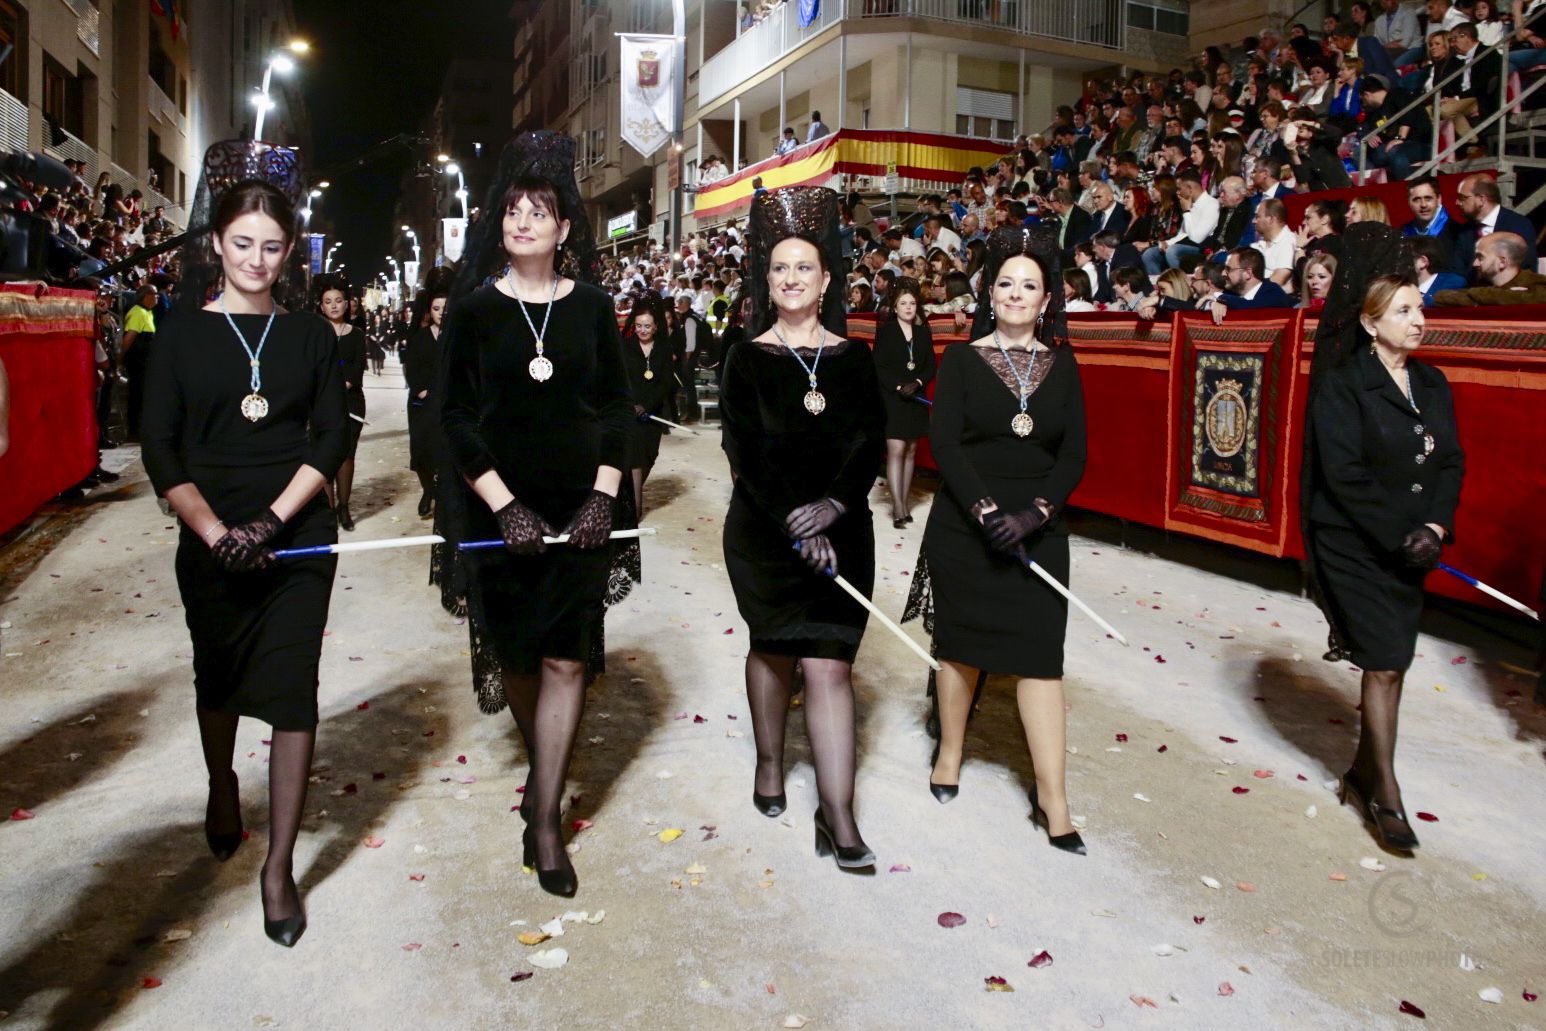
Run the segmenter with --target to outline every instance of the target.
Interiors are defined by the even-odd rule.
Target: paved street
[[[719,533],[730,485],[716,433],[666,439],[648,498],[645,583],[608,617],[609,675],[592,691],[570,789],[580,895],[565,906],[519,869],[517,801],[526,766],[510,718],[479,715],[470,688],[465,630],[439,608],[422,549],[347,556],[341,561],[323,660],[317,769],[296,863],[311,928],[293,952],[264,940],[255,883],[265,838],[265,726],[244,722],[236,761],[251,840],[224,866],[209,857],[202,835],[205,782],[192,710],[190,648],[172,572],[175,529],[157,510],[137,462],[122,483],[1,554],[0,807],[13,818],[0,825],[0,1008],[4,1028],[783,1028],[974,1027],[1411,1028],[1403,1000],[1426,1012],[1430,1027],[1517,1028],[1546,1026],[1546,822],[1546,719],[1532,703],[1525,632],[1499,635],[1460,617],[1430,619],[1406,691],[1398,772],[1424,846],[1414,859],[1386,855],[1326,786],[1346,766],[1357,730],[1357,674],[1322,662],[1324,622],[1270,564],[1192,545],[1161,549],[1184,563],[1088,536],[1074,539],[1074,588],[1133,640],[1125,650],[1076,615],[1068,627],[1069,795],[1091,850],[1087,859],[1056,852],[1024,817],[1029,768],[1009,685],[994,681],[972,723],[959,800],[943,808],[928,796],[923,668],[872,622],[856,667],[861,716],[858,819],[880,862],[875,877],[844,876],[811,852],[815,784],[799,713],[790,732],[790,816],[770,822],[750,806],[753,748],[740,671],[747,639],[722,568]],[[352,540],[420,534],[396,362],[369,382]],[[924,521],[904,533],[878,521],[878,604],[899,615]],[[518,939],[568,912],[560,935],[529,947]]]

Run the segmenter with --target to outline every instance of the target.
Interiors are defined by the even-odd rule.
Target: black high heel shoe
[[[763,795],[754,791],[752,796],[755,808],[763,815],[770,818],[775,818],[783,814],[787,807],[786,793],[780,792],[775,795]]]
[[[287,948],[293,948],[307,929],[307,921],[303,908],[293,916],[277,920],[269,920],[267,913],[266,898],[263,889],[263,875],[260,867],[259,877],[260,901],[264,916],[264,930],[267,937],[274,942]],[[292,878],[291,891],[296,891]],[[296,894],[299,907],[298,891]]]
[[[875,865],[876,859],[873,853],[862,841],[856,846],[841,846],[836,844],[831,829],[819,807],[814,815],[815,837],[815,852],[818,857],[833,855],[837,866],[845,870],[861,870],[871,868]]]
[[[898,530],[905,529],[910,520],[906,518],[893,518],[893,527]]]
[[[536,870],[540,887],[549,894],[572,899],[577,892],[578,888],[577,874],[565,853],[564,866],[551,869],[544,869],[539,866],[529,826],[523,836],[523,864]]]
[[[1060,835],[1051,835],[1048,817],[1039,805],[1037,790],[1033,785],[1029,793],[1029,797],[1032,809],[1030,816],[1033,823],[1047,833],[1049,844],[1058,849],[1074,854],[1087,855],[1087,849],[1078,831],[1074,830]]]
[[[427,519],[431,517],[433,513],[434,499],[430,494],[426,493],[421,496],[417,511],[419,518]]]
[[[209,849],[218,861],[223,862],[229,860],[244,840],[240,812],[238,778],[234,771],[228,771],[232,795],[236,798],[237,820],[237,828],[236,832],[218,833],[210,829],[214,816],[214,794],[212,786],[206,808],[205,835]]]
[[[1419,841],[1409,824],[1403,811],[1380,805],[1365,786],[1356,781],[1354,772],[1351,768],[1341,779],[1338,795],[1340,803],[1347,804],[1350,796],[1356,800],[1354,807],[1367,823],[1371,824],[1377,839],[1383,848],[1398,851],[1412,851],[1419,847]],[[1398,822],[1400,827],[1387,827],[1381,817]]]
[[[339,507],[337,520],[340,528],[345,531],[353,531],[355,528],[355,524],[350,513],[349,507],[346,503]]]
[[[940,784],[932,781],[932,769],[937,763],[940,752],[940,743],[937,742],[930,759],[931,778],[929,782],[929,790],[939,804],[945,804],[956,798],[959,792],[959,784]]]

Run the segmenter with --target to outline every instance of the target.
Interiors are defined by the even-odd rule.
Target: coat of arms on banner
[[[1264,360],[1260,355],[1199,352],[1195,371],[1191,471],[1191,483],[1218,491],[1255,499],[1261,494],[1258,433]]]
[[[675,112],[676,41],[668,35],[620,35],[621,57],[621,137],[643,156],[648,157],[670,138]]]
[[[639,56],[637,63],[637,84],[640,89],[652,89],[660,86],[660,60],[658,51],[651,49],[642,52]]]

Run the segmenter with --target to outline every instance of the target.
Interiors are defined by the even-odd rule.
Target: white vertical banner
[[[405,285],[411,292],[418,284],[419,278],[420,262],[410,260],[404,262],[404,279]]]
[[[443,225],[443,252],[446,259],[451,262],[459,261],[464,250],[467,220],[463,218],[446,218],[441,220]]]
[[[620,70],[622,139],[646,158],[670,139],[675,91],[673,78],[678,74],[673,57],[675,51],[674,38],[667,35],[618,34],[621,46]]]

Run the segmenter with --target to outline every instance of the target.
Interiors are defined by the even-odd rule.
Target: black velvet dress
[[[675,388],[675,360],[668,346],[658,338],[647,359],[636,337],[630,336],[623,341],[623,357],[633,404],[644,408],[647,414],[663,418]],[[628,468],[645,468],[653,465],[657,459],[661,437],[665,428],[660,423],[636,417],[629,427]]]
[[[345,422],[348,433],[348,448],[346,458],[354,458],[366,416],[366,403],[363,380],[367,367],[365,336],[352,328],[349,332],[337,337],[337,343],[341,379],[345,385],[346,406],[349,417]]]
[[[886,415],[885,438],[893,440],[917,440],[929,433],[929,406],[918,400],[905,400],[897,391],[898,386],[916,381],[923,383],[916,396],[924,397],[924,389],[934,379],[936,366],[931,333],[927,324],[914,325],[911,344],[906,338],[899,321],[892,319],[884,323],[877,332],[873,353]],[[914,369],[908,369],[908,362],[913,362]]]
[[[438,463],[436,442],[441,432],[440,370],[443,344],[430,327],[416,331],[408,344],[404,361],[404,374],[408,389],[407,408],[410,456],[410,468],[416,472],[433,472]],[[419,398],[420,392],[427,392],[427,397]]]
[[[254,424],[240,414],[240,402],[250,391],[250,362],[221,312],[198,312],[169,317],[161,330],[148,376],[142,458],[157,494],[191,481],[227,527],[259,517],[278,497],[304,463],[331,480],[345,457],[347,444],[346,411],[335,333],[322,318],[307,313],[278,315],[261,354],[262,396],[270,403],[269,415]],[[282,730],[309,729],[317,724],[317,673],[337,558],[331,556],[282,561],[270,571],[227,573],[215,561],[208,545],[184,524],[176,555],[176,575],[193,644],[195,685],[199,708],[260,718]],[[321,492],[288,522],[270,546],[278,549],[337,543],[336,521]],[[249,345],[256,348],[268,316],[234,315]]]
[[[874,536],[868,497],[884,456],[884,413],[869,347],[849,341],[827,346],[817,369],[818,385],[827,402],[824,412],[813,416],[802,404],[809,387],[805,370],[783,345],[746,341],[727,352],[721,395],[722,442],[736,480],[722,536],[727,567],[741,616],[748,623],[752,649],[766,653],[853,661],[869,614],[825,575],[811,569],[800,557],[784,527],[791,510],[823,498],[834,498],[848,509],[826,533],[838,556],[840,574],[868,597],[874,580]],[[816,350],[801,348],[801,354],[810,365]]]
[[[1085,418],[1080,379],[1073,352],[1065,346],[1041,353],[1041,381],[1027,402],[1034,429],[1026,438],[1015,435],[1010,424],[1019,411],[1018,386],[997,348],[960,344],[946,349],[939,366],[929,441],[944,482],[930,511],[922,546],[927,570],[915,570],[914,592],[932,590],[935,655],[982,670],[1025,678],[1061,678],[1068,603],[1013,556],[994,551],[971,507],[990,496],[1003,511],[1029,508],[1039,497],[1055,506],[1054,520],[1024,544],[1030,557],[1066,585],[1070,571],[1068,533],[1061,511],[1081,478],[1086,460]],[[1025,352],[1011,352],[1023,376],[1027,372]]]
[[[1414,656],[1427,571],[1407,567],[1398,553],[1406,533],[1430,522],[1444,527],[1452,537],[1464,467],[1449,384],[1440,370],[1411,358],[1407,364],[1413,399],[1406,398],[1376,355],[1361,347],[1345,364],[1329,370],[1311,402],[1310,414],[1315,444],[1309,507],[1309,522],[1316,580],[1337,638],[1360,668],[1383,671],[1406,671]]]
[[[444,528],[453,540],[499,539],[494,513],[466,484],[493,469],[519,500],[561,533],[592,489],[599,466],[627,469],[627,435],[634,413],[611,298],[598,288],[577,282],[570,293],[555,300],[544,348],[554,373],[545,383],[531,379],[527,366],[535,356],[535,338],[517,300],[488,284],[455,304],[443,336],[441,423],[454,474],[443,476],[442,497],[454,490],[456,518]],[[601,639],[612,555],[610,548],[587,551],[551,545],[542,555],[518,556],[502,548],[463,553],[475,684],[487,712],[503,705],[496,673],[536,674],[544,657],[587,661]],[[542,326],[546,302],[524,305],[533,323]],[[613,527],[622,529],[626,518],[616,518]]]

